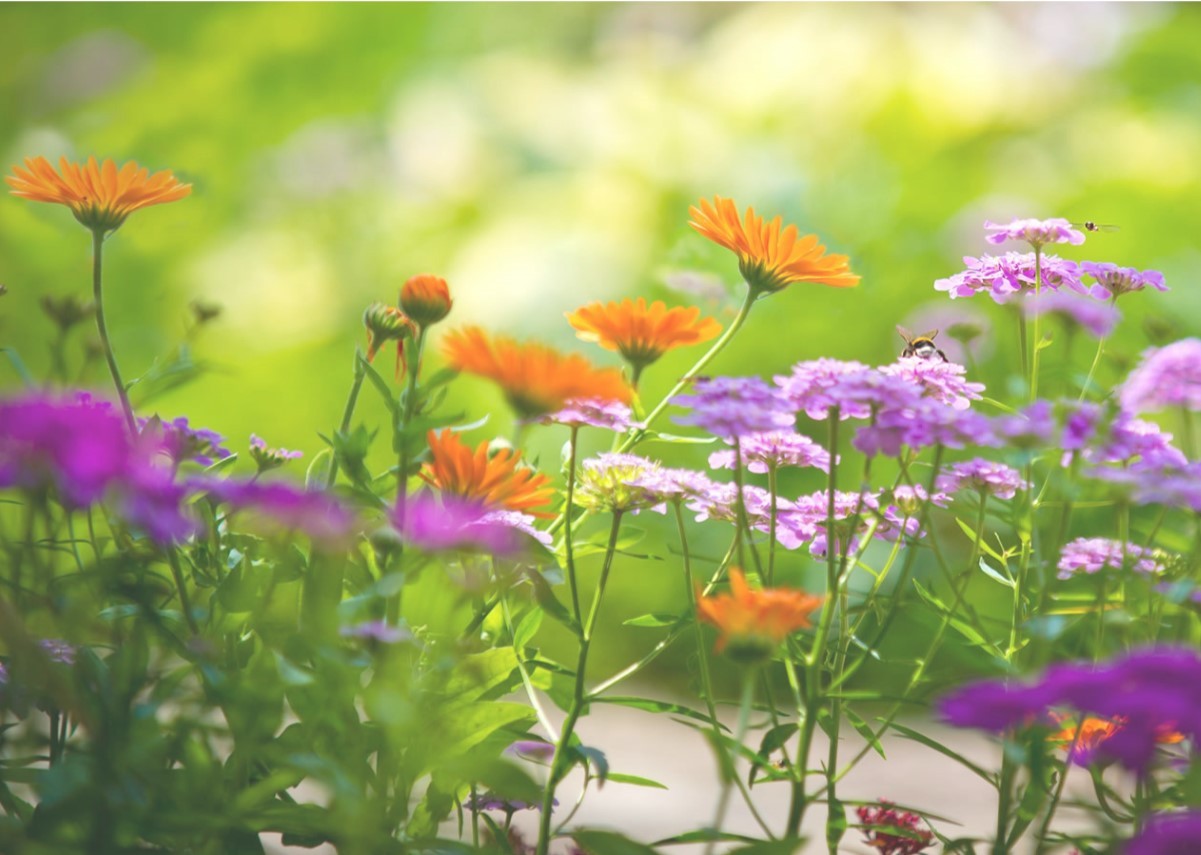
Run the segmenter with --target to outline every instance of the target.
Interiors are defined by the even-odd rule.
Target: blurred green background
[[[1201,261],[1201,7],[1183,4],[834,5],[834,4],[0,5],[0,146],[9,165],[31,155],[133,159],[194,183],[192,198],[136,213],[108,244],[108,321],[125,374],[136,378],[179,345],[194,299],[224,307],[193,343],[194,357],[212,370],[142,408],[216,429],[241,453],[251,432],[312,457],[340,416],[366,304],[393,300],[407,275],[431,271],[449,279],[457,302],[447,327],[468,322],[582,351],[611,364],[614,355],[577,343],[562,314],[588,301],[637,295],[700,305],[727,321],[741,296],[734,259],[687,228],[688,205],[718,193],[817,233],[864,277],[856,291],[794,286],[757,307],[744,331],[711,372],[777,374],[799,359],[827,356],[885,363],[899,351],[896,322],[919,330],[948,323],[926,314],[952,305],[931,283],[962,268],[961,256],[988,252],[980,222],[1017,216],[1063,216],[1121,225],[1064,255],[1163,270],[1173,291],[1124,299],[1127,318],[1100,373],[1111,383],[1147,343],[1146,323],[1181,336],[1198,331]],[[53,327],[37,306],[42,295],[89,294],[89,238],[63,207],[0,199],[0,346],[14,348],[37,376],[47,368]],[[979,375],[999,398],[1017,362],[1011,317],[982,297],[953,305],[982,319],[994,357]],[[677,583],[648,564],[631,571],[617,618],[675,599]],[[456,384],[455,399],[472,417],[495,413],[475,439],[512,434],[501,400],[488,384],[468,378]],[[644,395],[655,401],[696,353],[668,356],[644,377]],[[547,428],[531,436],[532,454],[553,472],[565,434]],[[382,410],[370,400],[361,412],[368,424],[383,424]],[[0,362],[0,389],[20,383],[8,362]],[[104,390],[107,377],[96,364],[84,382]],[[815,490],[819,484],[798,476],[790,490]],[[77,367],[86,334],[71,345]]]

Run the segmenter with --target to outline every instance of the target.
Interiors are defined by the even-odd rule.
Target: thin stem
[[[752,534],[745,503],[745,488],[742,470],[741,439],[735,437],[735,455],[734,478],[736,489],[736,501],[735,505],[738,529],[740,533],[738,550],[740,566],[745,569],[745,558],[742,544],[744,538],[753,559],[756,571],[762,579],[763,569],[757,549],[752,539]]]
[[[547,855],[550,842],[552,814],[555,792],[558,784],[573,764],[565,764],[565,757],[574,734],[574,730],[586,704],[585,689],[587,661],[594,628],[616,550],[622,514],[615,510],[600,577],[587,619],[581,630],[580,645],[574,683],[572,702],[555,747],[543,796],[536,855]]]
[[[774,583],[774,572],[777,547],[776,538],[778,523],[778,488],[777,465],[773,462],[768,464],[768,477],[770,504],[769,513],[769,534],[766,585],[770,588]]]
[[[757,674],[757,669],[749,668],[744,674],[739,712],[734,741],[741,744],[745,738],[748,728]],[[712,825],[713,834],[705,848],[705,855],[712,855],[728,809],[733,779],[737,779],[737,772],[732,767],[728,771],[729,776],[723,782]]]
[[[417,384],[426,332],[423,326],[418,333],[412,357],[407,366],[408,380],[399,411],[398,422],[393,426],[399,448],[398,453],[395,520],[398,528],[404,530],[407,500],[407,484],[410,459],[408,427],[416,410]],[[385,620],[388,625],[396,626],[400,618],[402,589],[398,589],[396,593],[388,597],[385,612]],[[391,572],[398,573],[403,571],[404,549],[403,539],[396,549],[394,567]]]
[[[97,328],[111,376],[115,386],[129,430],[133,434],[137,433],[136,423],[125,385],[121,377],[106,325],[102,293],[102,252],[104,235],[101,230],[95,228],[92,232],[93,242],[93,287]]]
[[[578,580],[574,560],[573,535],[573,527],[570,523],[574,512],[574,494],[576,478],[576,466],[578,450],[578,425],[572,425],[570,435],[570,443],[564,515],[569,522],[564,531],[564,540],[565,560],[574,616],[578,625],[582,620]]]
[[[349,430],[365,374],[362,351],[356,348],[353,372],[353,382],[347,399],[339,429],[342,434]],[[335,484],[339,468],[339,461],[335,453],[326,480],[326,489],[331,488]]]
[[[199,635],[199,629],[193,614],[189,596],[187,592],[187,586],[181,568],[176,550],[168,547],[167,552],[168,561],[176,584],[181,606],[188,627],[194,635]]]
[[[1040,312],[1035,311],[1033,322],[1033,350],[1031,360],[1030,387],[1030,400],[1034,402],[1038,398],[1039,366],[1041,347],[1040,322]],[[1037,245],[1034,248],[1036,277],[1035,282],[1035,300],[1039,299],[1041,291],[1042,279],[1042,259],[1041,246]]]

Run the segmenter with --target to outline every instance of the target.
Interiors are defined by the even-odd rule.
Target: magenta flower
[[[390,645],[412,640],[412,633],[405,629],[389,625],[381,620],[372,620],[349,626],[342,627],[338,632],[342,637],[363,640],[371,643]]]
[[[358,531],[358,520],[354,511],[330,494],[320,491],[311,491],[279,482],[265,483],[227,479],[197,478],[190,483],[193,488],[207,493],[213,501],[229,505],[232,509],[249,511],[269,527],[306,533],[316,544],[328,549],[337,549],[345,546]]]
[[[1041,399],[1030,404],[1015,414],[995,417],[992,421],[992,428],[995,436],[1006,444],[1017,448],[1030,449],[1055,443],[1059,427],[1053,415],[1050,402]]]
[[[811,419],[824,420],[833,407],[839,407],[840,419],[870,417],[872,407],[865,405],[844,403],[835,388],[848,375],[856,375],[870,370],[868,366],[857,362],[823,358],[794,364],[790,374],[777,376],[773,379],[780,390],[781,396],[793,410],[805,412]]]
[[[962,365],[914,356],[899,358],[895,363],[881,367],[880,371],[886,376],[899,378],[921,390],[926,395],[960,410],[969,408],[971,400],[979,400],[985,388],[984,384],[966,381],[966,369]]]
[[[1023,241],[1037,248],[1049,243],[1067,243],[1075,245],[1083,244],[1085,237],[1084,233],[1074,229],[1069,221],[1060,217],[1044,220],[1027,218],[1014,220],[1007,224],[998,224],[986,220],[983,228],[994,233],[985,236],[988,242],[999,245],[1009,240]]]
[[[1109,335],[1117,325],[1121,318],[1121,312],[1110,302],[1103,302],[1064,291],[1048,291],[1023,301],[1022,310],[1026,317],[1040,316],[1046,314],[1054,314],[1060,317],[1071,326],[1081,327],[1097,338],[1103,338]]]
[[[1129,841],[1121,851],[1126,855],[1194,855],[1201,837],[1201,810],[1194,809],[1154,815],[1146,824],[1141,833]]]
[[[935,290],[947,292],[951,298],[970,297],[981,292],[987,292],[996,303],[1007,303],[1016,294],[1033,293],[1037,282],[1034,253],[1009,252],[1002,256],[963,257],[966,270],[935,282]],[[1043,255],[1041,261],[1043,290],[1058,290],[1065,288],[1087,295],[1092,292],[1080,282],[1080,270],[1077,264],[1052,255]]]
[[[810,541],[809,552],[816,557],[825,557],[830,539],[828,530],[829,518],[829,493],[824,490],[798,498],[780,513],[778,538],[781,544],[790,549],[802,542]],[[862,493],[847,491],[834,491],[834,542],[840,551],[845,540],[850,552],[858,548],[860,534],[868,528],[872,520],[877,520],[876,536],[884,536],[890,527],[889,521],[879,513],[879,495],[875,493]]]
[[[1017,491],[1029,487],[1018,471],[1004,464],[979,458],[952,465],[942,472],[936,480],[936,487],[939,492],[954,493],[961,491],[974,491],[1004,499],[1013,498]]]
[[[500,509],[488,510],[478,521],[476,525],[502,525],[533,539],[544,546],[549,547],[553,545],[553,537],[550,533],[537,529],[534,524],[537,519],[533,515],[514,510]]]
[[[712,519],[736,524],[738,520],[737,505],[738,493],[736,484],[714,482],[705,493],[696,495],[687,501],[687,507],[696,512],[696,521],[701,522]],[[766,532],[770,527],[771,495],[768,490],[752,485],[744,485],[742,496],[744,508],[749,525],[753,528]],[[776,503],[777,514],[793,508],[793,503],[777,496]]]
[[[852,445],[868,457],[879,454],[892,457],[898,456],[904,448],[919,449],[939,445],[950,448],[997,445],[997,441],[993,434],[990,419],[969,410],[959,410],[931,398],[917,398],[910,406],[884,409],[878,412],[872,424],[859,428],[852,440]]]
[[[249,451],[251,457],[255,462],[260,473],[282,466],[289,461],[303,457],[303,452],[277,448],[269,448],[265,440],[254,434],[250,434]]]
[[[230,452],[222,446],[224,439],[220,434],[206,428],[191,428],[187,417],[179,417],[170,421],[164,421],[157,416],[138,419],[139,431],[143,436],[152,437],[177,464],[186,461],[193,461],[203,466],[210,466],[215,462],[214,458],[223,459],[230,456]]]
[[[740,440],[742,462],[750,472],[762,474],[783,467],[812,467],[829,472],[830,454],[818,444],[808,437],[789,430],[782,430],[765,433],[748,435]],[[713,468],[734,469],[736,464],[735,450],[722,450],[709,454],[709,465]]]
[[[39,640],[38,646],[51,662],[70,666],[75,664],[77,658],[78,648],[74,645],[60,639],[47,638]]]
[[[793,426],[795,417],[777,391],[758,377],[717,377],[713,378],[699,378],[694,382],[692,394],[675,396],[671,403],[684,407],[691,407],[692,413],[672,418],[679,424],[697,426],[716,436],[727,439],[761,433]]]
[[[933,843],[935,837],[932,831],[921,827],[922,821],[921,817],[911,812],[897,810],[892,802],[881,800],[875,806],[860,806],[856,810],[865,838],[865,843],[881,855],[917,855]]]
[[[1172,434],[1165,432],[1155,423],[1138,419],[1125,412],[1118,412],[1108,429],[1101,428],[1092,435],[1087,445],[1080,450],[1080,456],[1084,461],[1095,464],[1120,464],[1125,468],[1146,469],[1174,468],[1184,466],[1187,461],[1183,452],[1171,444]],[[1090,477],[1107,478],[1101,469],[1094,468],[1089,470]]]
[[[656,506],[707,495],[712,491],[724,486],[711,481],[707,475],[701,472],[679,468],[652,467],[642,471],[636,476],[635,486],[644,492],[647,500]]]
[[[1130,374],[1119,390],[1119,399],[1124,410],[1136,413],[1159,410],[1169,407],[1182,407],[1191,411],[1201,410],[1201,340],[1191,338],[1178,341],[1161,348],[1150,348],[1143,353],[1142,361]]]
[[[520,553],[526,544],[526,537],[510,520],[491,515],[483,505],[448,495],[436,496],[430,493],[419,493],[407,499],[402,525],[398,510],[394,508],[391,514],[392,521],[404,540],[425,552],[465,551],[482,551],[501,557]]]
[[[1154,551],[1134,544],[1103,538],[1077,538],[1063,547],[1058,565],[1058,579],[1065,580],[1080,572],[1091,574],[1096,573],[1105,568],[1119,569],[1128,565],[1134,570],[1148,575],[1160,572],[1163,568]]]
[[[1140,271],[1134,268],[1118,266],[1112,263],[1082,262],[1080,266],[1084,272],[1091,276],[1106,293],[1115,299],[1124,294],[1143,290],[1149,286],[1161,292],[1169,290],[1162,273],[1154,270]]]
[[[571,399],[559,411],[543,416],[540,420],[541,424],[560,424],[572,427],[589,426],[619,432],[624,432],[631,427],[631,409],[619,401],[600,399]]]

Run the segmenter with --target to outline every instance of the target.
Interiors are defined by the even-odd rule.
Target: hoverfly
[[[939,332],[937,329],[919,335],[915,335],[903,326],[897,324],[896,329],[898,333],[906,342],[906,346],[902,352],[901,357],[911,357],[916,356],[923,359],[929,359],[937,355],[944,363],[949,361],[945,354],[936,345],[933,340]]]
[[[1086,231],[1094,233],[1099,232],[1111,232],[1118,231],[1120,227],[1112,224],[1099,224],[1094,221],[1071,222],[1072,226],[1084,229]]]

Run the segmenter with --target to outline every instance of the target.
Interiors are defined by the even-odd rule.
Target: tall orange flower
[[[851,273],[846,255],[827,255],[816,234],[800,237],[795,225],[783,226],[781,216],[767,222],[748,207],[744,218],[740,219],[734,201],[717,196],[712,203],[703,199],[697,207],[690,207],[691,226],[704,236],[738,255],[740,271],[751,290],[759,292],[775,292],[795,282],[809,282],[839,287],[852,287],[858,284],[860,277]]]
[[[445,493],[470,500],[479,501],[492,508],[513,510],[531,513],[536,516],[549,517],[554,514],[533,510],[549,504],[554,492],[549,477],[525,466],[520,466],[521,453],[513,450],[502,450],[490,455],[487,441],[472,449],[461,441],[457,434],[448,429],[439,433],[429,432],[427,437],[432,460],[423,467],[422,477],[433,486]]]
[[[754,590],[747,583],[741,570],[733,567],[730,571],[731,592],[710,597],[698,597],[697,610],[699,618],[716,626],[721,633],[715,649],[720,653],[728,647],[732,656],[745,661],[759,661],[770,656],[783,640],[797,630],[811,626],[809,615],[824,604],[825,598],[802,591],[782,588]]]
[[[501,335],[492,339],[479,327],[468,327],[448,334],[443,342],[445,355],[453,368],[490,379],[499,384],[508,402],[522,418],[532,418],[558,411],[569,400],[576,398],[595,398],[629,403],[632,392],[618,369],[596,367],[583,357],[575,354],[565,355],[547,346],[533,342],[521,343]]]
[[[655,301],[648,306],[645,298],[626,299],[621,302],[594,302],[566,315],[581,340],[593,342],[608,350],[617,351],[638,371],[660,358],[665,352],[680,347],[700,343],[714,338],[721,330],[721,324],[714,318],[700,318],[700,309],[695,307],[677,307],[668,309],[662,301]]]
[[[70,208],[78,221],[94,231],[109,232],[119,228],[130,213],[141,208],[182,199],[191,193],[191,184],[179,184],[171,171],[166,170],[150,175],[149,170],[129,161],[119,168],[113,160],[107,159],[100,163],[93,156],[84,164],[71,163],[65,157],[60,160],[60,168],[57,172],[43,156],[25,159],[25,169],[13,166],[13,176],[5,177],[14,195],[36,201],[61,204]]]

